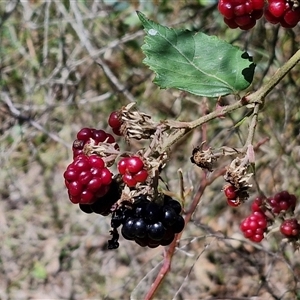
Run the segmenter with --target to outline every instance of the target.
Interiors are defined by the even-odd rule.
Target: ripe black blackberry
[[[165,195],[164,198],[164,203],[160,205],[147,199],[146,195],[141,195],[135,198],[130,208],[122,206],[113,212],[111,224],[112,228],[115,230],[120,226],[122,226],[121,233],[124,238],[128,240],[134,240],[139,245],[143,247],[147,246],[152,248],[157,247],[160,245],[165,246],[170,244],[175,239],[175,234],[181,232],[185,225],[183,217],[180,214],[182,209],[180,203]]]

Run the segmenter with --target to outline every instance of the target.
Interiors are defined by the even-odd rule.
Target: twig
[[[262,102],[269,92],[271,92],[276,85],[282,80],[285,75],[291,71],[291,69],[295,67],[300,61],[300,50],[298,50],[282,67],[278,69],[276,73],[271,77],[269,81],[265,83],[262,87],[255,92],[245,97],[245,100],[249,103]]]
[[[96,50],[91,43],[88,37],[88,32],[85,28],[83,22],[81,14],[78,9],[76,1],[71,1],[70,6],[75,15],[76,22],[69,23],[74,29],[78,36],[81,42],[88,52],[91,58],[95,59]],[[117,91],[121,92],[130,102],[136,102],[134,97],[122,83],[118,79],[109,68],[102,59],[98,57],[98,59],[94,61],[101,66],[104,72],[107,77],[115,87]],[[68,17],[68,13],[63,5],[59,5],[61,11],[65,17]]]
[[[256,103],[253,112],[251,122],[249,127],[247,139],[244,146],[242,150],[242,152],[245,152],[250,144],[251,145],[252,145],[254,137],[255,131],[257,125],[258,113],[260,109],[260,104],[258,103]]]
[[[52,133],[47,130],[37,122],[33,120],[29,117],[22,115],[21,111],[16,108],[13,103],[9,97],[7,93],[2,92],[1,95],[1,101],[3,101],[7,106],[12,116],[21,121],[25,121],[28,123],[33,127],[44,133],[48,136],[53,140],[63,145],[68,148],[71,146],[62,139],[56,135]]]
[[[168,249],[164,253],[164,262],[154,282],[151,286],[149,290],[144,299],[145,300],[151,300],[166,276],[170,270],[171,266],[172,258],[175,252],[183,231],[176,235],[174,241],[170,245]],[[225,173],[226,169],[221,169],[213,174],[213,176],[207,178],[204,172],[203,175],[202,181],[198,190],[193,199],[191,206],[188,210],[185,217],[185,225],[191,220],[192,215],[200,201],[201,198],[207,186],[209,186],[212,182]]]

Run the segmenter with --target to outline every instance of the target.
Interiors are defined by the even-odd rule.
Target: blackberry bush
[[[111,238],[108,242],[108,249],[117,249],[120,245],[120,237],[143,247],[155,248],[159,246],[168,246],[166,260],[168,264],[180,242],[181,235],[190,220],[206,188],[218,178],[222,177],[223,197],[232,210],[239,210],[254,194],[255,190],[260,193],[252,202],[250,212],[239,224],[244,237],[240,240],[258,243],[275,233],[280,231],[285,240],[295,247],[300,247],[299,233],[300,227],[296,213],[297,197],[286,191],[277,192],[274,196],[266,197],[256,177],[256,153],[268,139],[256,141],[256,132],[262,110],[267,104],[267,96],[300,61],[300,50],[293,55],[275,74],[258,88],[251,85],[255,77],[256,64],[249,53],[214,36],[210,36],[203,33],[165,27],[146,18],[141,12],[137,13],[146,33],[145,42],[142,48],[145,57],[144,62],[155,74],[154,83],[163,88],[171,88],[203,98],[214,104],[215,109],[207,109],[198,119],[190,121],[168,120],[160,120],[139,110],[135,102],[131,102],[110,113],[108,117],[108,125],[114,134],[126,142],[129,150],[124,150],[117,144],[114,136],[100,129],[84,128],[79,131],[72,147],[74,160],[67,168],[64,174],[65,182],[71,202],[78,204],[80,209],[87,214],[95,213],[110,218],[111,230]],[[205,125],[211,121],[222,119],[237,110],[243,110],[242,119],[238,121],[234,120],[234,130],[247,123],[247,137],[239,137],[239,145],[211,145],[211,141],[202,140],[198,145],[190,146],[190,162],[201,169],[203,176],[198,191],[194,196],[190,204],[187,199],[182,170],[179,170],[180,178],[179,191],[169,190],[168,183],[163,178],[162,171],[172,158],[172,152],[177,150],[175,146],[178,141],[197,128],[202,128],[202,135],[206,137],[207,129]],[[224,22],[232,29],[253,30],[258,20],[263,17],[272,23],[277,23],[286,28],[295,27],[299,21],[299,1],[275,0],[266,2],[261,0],[220,0],[217,7],[224,18]],[[148,295],[152,296],[165,274],[162,270]],[[132,145],[140,145],[138,150]]]

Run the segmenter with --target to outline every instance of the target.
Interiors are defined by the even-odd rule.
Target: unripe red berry
[[[300,237],[300,225],[296,219],[286,219],[288,220],[284,220],[280,227],[280,229],[281,233],[287,237],[291,237],[295,238],[296,237]]]
[[[233,200],[237,198],[237,194],[234,186],[230,185],[228,185],[224,187],[224,190],[225,196],[228,198],[226,199]]]

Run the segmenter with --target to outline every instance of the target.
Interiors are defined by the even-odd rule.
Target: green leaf
[[[186,91],[199,96],[216,97],[228,94],[236,94],[240,91],[246,89],[252,82],[255,66],[247,52],[244,52],[228,43],[219,39],[215,36],[209,36],[203,33],[169,28],[158,24],[146,18],[141,12],[137,12],[138,16],[142,23],[147,34],[142,49],[146,57],[143,62],[151,68],[156,74],[154,82],[162,88],[175,88]]]

